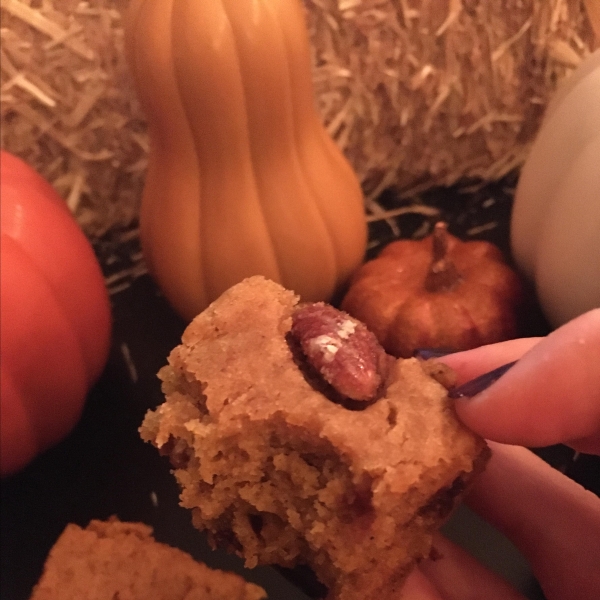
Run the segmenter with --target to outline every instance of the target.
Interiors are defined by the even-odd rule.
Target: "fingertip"
[[[508,363],[514,362],[520,358],[543,338],[522,338],[483,346],[473,349],[455,353],[440,357],[440,361],[445,363],[456,372],[458,385]]]

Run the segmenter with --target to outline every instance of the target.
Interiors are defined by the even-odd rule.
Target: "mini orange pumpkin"
[[[342,304],[342,309],[365,323],[375,334],[386,350],[395,356],[410,357],[417,348],[442,348],[454,351],[462,350],[515,337],[517,333],[517,309],[523,298],[522,286],[518,276],[505,262],[499,248],[485,241],[472,241],[464,242],[449,234],[445,223],[437,223],[432,234],[421,240],[399,240],[388,245],[377,258],[364,264],[355,274]]]

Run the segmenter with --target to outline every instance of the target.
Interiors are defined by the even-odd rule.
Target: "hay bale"
[[[369,200],[385,188],[394,186],[404,193],[467,178],[494,180],[521,164],[547,102],[557,85],[590,50],[592,31],[582,2],[574,0],[305,0],[314,54],[314,78],[317,102],[325,123],[354,166]],[[1,53],[2,147],[23,157],[56,186],[90,237],[97,238],[113,228],[128,227],[135,222],[147,161],[148,140],[144,118],[136,100],[123,52],[123,18],[127,0],[2,0],[2,48]]]
[[[113,227],[126,226],[135,221],[142,188],[148,145],[145,123],[137,102],[125,62],[123,47],[123,13],[126,3],[113,0],[59,0],[30,3],[23,0],[2,0],[2,49],[1,61],[2,119],[1,146],[22,157],[45,176],[65,199],[90,237],[98,238]]]
[[[522,163],[545,107],[558,82],[568,74],[590,50],[592,33],[583,4],[574,0],[306,0],[314,49],[316,93],[325,122],[352,162],[371,198],[390,185],[406,192],[415,187],[449,185],[466,178],[496,180]]]

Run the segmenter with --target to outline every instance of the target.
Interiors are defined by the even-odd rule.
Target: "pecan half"
[[[389,366],[388,357],[372,332],[368,330],[364,324],[347,314],[325,303],[303,304],[293,313],[291,335],[298,342],[307,361],[338,393],[350,399],[360,401],[370,401],[376,398],[387,376]]]

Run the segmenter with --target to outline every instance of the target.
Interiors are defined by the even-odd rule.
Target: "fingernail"
[[[453,350],[442,348],[419,348],[414,351],[413,356],[420,359],[427,360],[433,358],[439,358],[445,356],[454,352]]]
[[[453,399],[464,398],[468,398],[472,397],[488,388],[513,366],[518,361],[513,361],[481,375],[463,384],[452,389],[448,392],[448,396]]]

